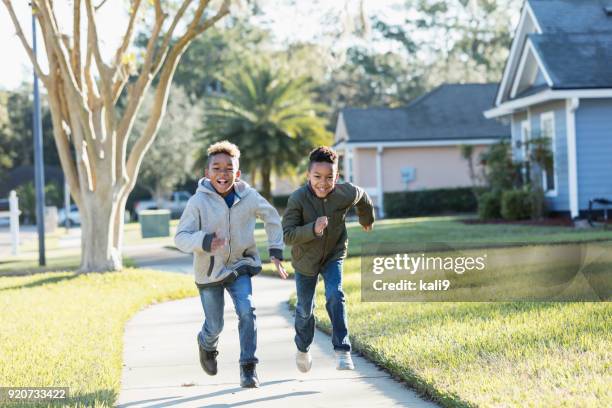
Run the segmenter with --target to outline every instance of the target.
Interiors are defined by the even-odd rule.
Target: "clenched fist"
[[[328,225],[328,217],[324,216],[322,216],[317,218],[314,229],[316,235],[322,235],[325,229]]]

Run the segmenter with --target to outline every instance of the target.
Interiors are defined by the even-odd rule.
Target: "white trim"
[[[579,216],[578,181],[577,154],[575,113],[579,106],[580,102],[579,98],[568,98],[566,101],[566,123],[568,166],[568,191],[571,217],[574,218]]]
[[[529,55],[532,54],[535,60],[538,69],[542,72],[549,87],[553,87],[553,82],[550,76],[546,70],[544,65],[540,57],[537,53],[535,48],[529,39],[527,39],[520,61],[519,66],[516,72],[512,86],[510,94],[511,98],[514,98],[517,94],[519,85],[521,82]]]
[[[517,110],[524,109],[529,106],[554,100],[558,100],[572,98],[586,99],[591,98],[612,98],[612,88],[605,88],[601,89],[589,89],[567,90],[545,90],[539,93],[522,98],[506,102],[500,106],[484,111],[484,116],[489,119],[513,114]]]
[[[544,32],[543,31],[530,5],[529,1],[525,1],[525,7],[527,12],[530,16],[538,34],[542,34]]]
[[[543,178],[542,179],[542,187],[545,193],[546,197],[558,197],[558,181],[556,153],[556,136],[555,113],[554,111],[548,111],[540,114],[540,129],[541,137],[547,137],[543,133],[543,125],[546,120],[550,120],[552,124],[551,134],[547,136],[551,138],[551,151],[553,158],[553,175],[554,189],[550,190],[547,190],[547,185],[546,180],[547,176],[546,169],[542,169]]]
[[[527,145],[531,131],[531,124],[528,116],[528,119],[524,120],[520,122],[520,133],[522,156],[522,160],[526,162],[528,153],[527,149]],[[526,132],[523,131],[526,130]]]
[[[464,144],[470,145],[495,144],[501,140],[498,138],[486,138],[481,139],[468,139],[446,140],[415,141],[371,142],[351,142],[350,140],[346,143],[347,147],[362,148],[388,148],[411,147],[424,147],[447,146],[456,146]]]
[[[349,148],[345,150],[345,172],[346,172],[345,176],[345,180],[349,182],[353,182],[354,181],[353,172],[353,149]]]
[[[377,187],[377,202],[379,209],[379,214],[380,218],[384,218],[384,196],[383,179],[382,158],[384,150],[383,146],[377,146],[376,165]]]
[[[512,43],[509,56],[507,60],[502,79],[496,98],[495,103],[496,107],[500,105],[507,86],[507,84],[510,79],[510,75],[513,70],[515,64],[514,63],[517,57],[516,54],[523,44],[523,40],[526,36],[524,29],[525,21],[528,14],[531,21],[535,28],[537,33],[541,34],[542,30],[528,1],[525,1]]]

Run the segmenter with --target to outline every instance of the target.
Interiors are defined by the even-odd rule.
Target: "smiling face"
[[[224,153],[219,153],[209,157],[208,162],[208,166],[205,171],[206,177],[210,179],[211,183],[217,192],[223,196],[225,196],[230,193],[235,183],[236,179],[240,177],[240,171],[238,168],[238,160]]]
[[[333,189],[338,179],[338,170],[336,165],[326,162],[313,162],[310,166],[307,177],[311,187],[317,197],[322,198],[326,197]]]

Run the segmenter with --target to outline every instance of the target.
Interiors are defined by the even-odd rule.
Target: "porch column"
[[[344,175],[345,181],[349,182],[353,182],[353,170],[352,166],[353,158],[353,153],[352,148],[348,146],[348,144],[347,143],[344,153],[344,165],[345,173]]]
[[[567,151],[568,157],[568,173],[569,199],[571,218],[579,217],[578,183],[577,166],[576,124],[575,119],[575,113],[579,106],[580,102],[579,98],[568,98],[566,102]]]
[[[377,147],[376,165],[377,187],[377,200],[379,207],[379,212],[380,218],[384,218],[384,197],[383,180],[382,161],[382,157],[384,148],[381,146]]]

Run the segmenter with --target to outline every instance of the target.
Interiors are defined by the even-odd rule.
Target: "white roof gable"
[[[540,26],[530,6],[528,0],[524,4],[512,44],[509,57],[507,61],[502,79],[496,98],[495,104],[498,106],[505,100],[509,99],[511,94],[514,79],[518,71],[528,38],[528,34],[535,33],[542,33]]]

